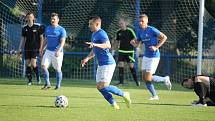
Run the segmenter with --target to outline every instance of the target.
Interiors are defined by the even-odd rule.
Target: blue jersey
[[[93,50],[93,51],[98,62],[99,67],[100,66],[104,65],[108,65],[115,64],[115,61],[108,48],[103,49],[101,48],[94,47]],[[91,41],[96,44],[100,44],[105,43],[108,41],[109,41],[109,39],[106,32],[103,30],[101,29],[96,32],[92,34],[92,36]]]
[[[150,48],[150,46],[155,46],[159,43],[158,36],[160,35],[160,31],[157,29],[151,26],[148,26],[144,31],[141,27],[138,31],[137,34],[137,41],[143,42],[145,46],[145,50],[144,55],[145,56],[149,58],[158,58],[160,57],[160,53],[158,49],[156,51],[152,51]]]
[[[61,37],[62,38],[66,38],[67,34],[66,36],[66,30],[61,26],[53,27],[55,26],[48,26],[45,31],[45,35],[47,39],[47,50],[54,51],[60,46]]]

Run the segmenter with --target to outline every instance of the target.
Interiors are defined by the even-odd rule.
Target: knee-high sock
[[[103,89],[98,90],[100,91],[100,92],[107,101],[112,105],[115,101],[113,97],[108,91],[103,88]]]
[[[26,71],[26,75],[30,83],[31,81],[32,83],[32,71],[30,66],[27,66]]]
[[[167,77],[156,76],[158,75],[153,75],[152,80],[155,82],[164,82],[166,78]]]
[[[37,81],[41,81],[38,79],[40,79],[39,75],[39,71],[37,66],[35,67],[33,67],[34,72],[36,75]]]
[[[124,83],[124,67],[119,67],[119,77],[120,83]]]
[[[134,79],[134,80],[138,86],[137,74],[134,68],[130,68],[130,70]]]
[[[48,69],[43,69],[43,74],[45,82],[45,85],[50,85],[49,77],[49,73]]]
[[[104,86],[103,90],[107,90],[106,91],[119,96],[123,97],[124,96],[124,92],[117,87],[115,86],[110,85],[105,87]]]
[[[62,71],[57,71],[56,74],[56,81],[57,79],[56,87],[60,87],[61,86],[62,76]]]
[[[151,81],[146,81],[146,84],[147,88],[152,95],[152,96],[156,96],[157,95],[155,90],[154,87],[154,86]]]

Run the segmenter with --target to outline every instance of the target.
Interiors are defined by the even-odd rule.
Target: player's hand
[[[135,47],[137,46],[136,39],[135,41],[134,39],[130,41],[130,44]]]
[[[61,52],[59,51],[61,50],[56,50],[55,55],[57,58],[59,56]]]
[[[81,62],[81,66],[84,67],[87,63],[89,59],[87,58],[83,59]]]
[[[22,61],[22,55],[20,49],[17,54],[17,56],[18,60]]]
[[[85,44],[86,44],[90,47],[88,48],[93,48],[94,47],[94,43],[92,42],[85,42]]]
[[[156,51],[158,48],[155,46],[151,46],[149,47],[151,51]]]

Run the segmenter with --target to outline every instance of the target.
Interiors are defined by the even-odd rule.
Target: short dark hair
[[[186,82],[190,79],[188,78],[184,79],[181,83],[181,86],[184,86],[183,84],[185,83],[183,82]]]
[[[54,17],[55,16],[59,18],[59,17],[58,13],[51,13],[51,17]]]
[[[33,12],[29,12],[26,14],[26,18],[27,16],[32,14],[34,17],[34,13]]]
[[[138,17],[140,18],[147,17],[148,19],[148,15],[145,13],[143,14],[142,14]]]
[[[95,15],[91,16],[90,16],[89,20],[98,21],[102,22],[101,21],[101,18],[99,16]]]

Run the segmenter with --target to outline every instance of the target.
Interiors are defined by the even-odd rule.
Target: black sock
[[[132,74],[133,78],[136,83],[136,85],[139,85],[137,78],[137,76],[136,72],[134,68],[130,68],[130,70]]]
[[[35,67],[33,67],[34,72],[36,75],[37,80],[38,82],[40,77],[39,76],[39,71],[37,66]]]
[[[31,67],[27,66],[26,71],[26,75],[30,83],[31,81],[32,83],[32,74]]]
[[[124,67],[119,67],[119,79],[121,84],[125,83],[124,82]]]

